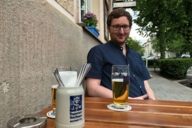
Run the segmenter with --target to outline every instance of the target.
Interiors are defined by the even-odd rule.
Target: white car
[[[182,53],[181,58],[190,58],[190,55],[188,54],[183,54]]]

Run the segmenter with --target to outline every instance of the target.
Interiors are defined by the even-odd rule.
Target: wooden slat
[[[166,101],[154,101],[150,100],[146,101],[140,100],[129,100],[129,104],[132,106],[132,110],[128,112],[115,112],[107,109],[107,104],[111,103],[113,101],[109,99],[91,98],[86,98],[86,116],[88,121],[92,120],[100,122],[110,123],[111,122],[116,123],[120,123],[128,125],[134,125],[139,124],[153,126],[175,127],[188,127],[192,126],[192,103],[190,102]],[[114,117],[112,116],[115,115]]]
[[[133,100],[129,99],[128,103],[130,104],[134,104],[147,105],[151,105],[155,106],[156,105],[160,106],[162,105],[166,105],[171,106],[169,105],[176,106],[185,106],[192,107],[192,102],[176,101],[160,100]],[[112,99],[105,98],[91,97],[86,97],[85,100],[86,98],[86,103],[103,103],[101,102],[108,103],[112,103]]]
[[[177,114],[192,114],[192,106],[180,106],[164,105],[152,105],[144,104],[146,105],[135,104],[131,104],[129,105],[133,108],[132,109],[131,111],[135,111],[146,112],[144,113],[148,112],[159,113],[164,114],[162,113]],[[86,109],[100,109],[100,111],[102,111],[101,109],[107,109],[107,103],[102,102],[99,102],[95,103],[86,103]]]
[[[85,100],[85,128],[112,128],[159,128],[163,127],[178,128],[191,128],[192,126],[192,102],[170,101],[161,101],[155,100],[157,101],[149,100],[129,100],[129,104],[132,106],[132,110],[127,112],[118,112],[107,109],[107,105],[111,103],[112,103],[112,99],[96,98],[90,97],[86,97]],[[55,128],[54,119],[48,119],[48,121],[47,128]],[[45,113],[52,109],[49,107],[44,109],[39,113],[45,115],[47,114]]]
[[[192,115],[186,115],[180,114],[175,115],[155,113],[147,113],[131,111],[129,112],[123,112],[107,111],[103,111],[92,109],[88,109],[85,114],[86,118],[86,121],[104,122],[107,123],[115,123],[113,124],[119,123],[127,125],[136,125],[138,124],[146,126],[146,125],[151,126],[156,126],[173,127],[177,127],[192,126]]]
[[[160,128],[157,126],[158,127],[154,126],[146,126],[142,125],[142,126],[138,124],[139,125],[131,125],[117,124],[109,123],[101,122],[97,122],[93,121],[95,122],[87,121],[86,120],[85,128]]]

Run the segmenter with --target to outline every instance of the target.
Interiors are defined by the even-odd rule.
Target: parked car
[[[190,55],[188,54],[183,54],[182,53],[181,58],[190,58]]]

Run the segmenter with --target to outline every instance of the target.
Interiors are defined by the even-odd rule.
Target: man
[[[155,100],[155,97],[153,92],[149,85],[148,80],[150,77],[149,73],[145,66],[145,65],[140,56],[140,55],[133,50],[131,49],[125,44],[127,39],[129,36],[132,24],[132,18],[129,13],[122,8],[120,8],[112,11],[109,15],[107,20],[107,24],[108,30],[110,34],[111,40],[105,44],[102,44],[94,47],[90,50],[88,54],[87,61],[89,63],[91,63],[92,67],[86,78],[86,84],[89,97],[90,96],[103,97],[108,98],[112,98],[112,90],[111,75],[111,71],[112,65],[127,65],[129,64],[131,76],[130,79],[131,84],[129,88],[129,99],[151,99]]]

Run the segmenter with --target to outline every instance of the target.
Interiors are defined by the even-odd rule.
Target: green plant
[[[186,77],[187,70],[191,65],[192,67],[192,59],[188,58],[180,58],[178,59],[160,59],[158,62],[160,70],[160,73],[164,76],[169,78],[178,79],[182,79]]]
[[[96,27],[97,25],[98,19],[97,21],[96,15],[90,12],[89,12],[84,15],[82,20],[86,27],[87,26],[92,26]]]

